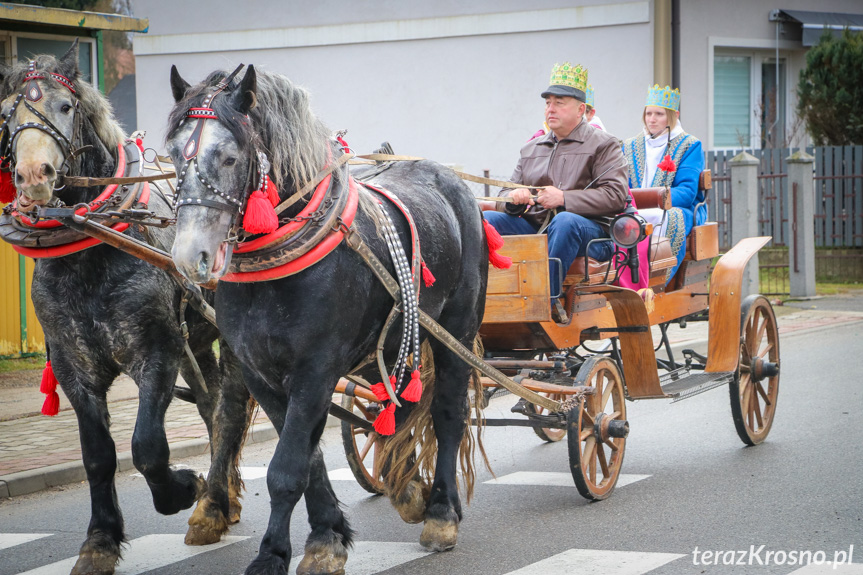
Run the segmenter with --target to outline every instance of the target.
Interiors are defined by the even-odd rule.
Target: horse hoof
[[[347,551],[343,544],[339,542],[323,543],[307,543],[304,556],[297,568],[296,575],[344,575],[345,571],[344,567],[347,560]]]
[[[231,498],[229,505],[229,512],[228,523],[232,525],[237,523],[240,521],[242,509],[242,505],[238,499]]]
[[[199,503],[191,517],[188,519],[189,528],[184,540],[186,545],[196,546],[213,544],[221,540],[222,535],[228,531],[228,522],[218,507],[206,498],[204,498]]]
[[[115,571],[115,567],[119,559],[119,555],[102,553],[97,551],[87,551],[80,554],[78,559],[71,572],[70,575],[113,575]]]
[[[424,528],[420,538],[420,544],[425,548],[435,552],[447,551],[455,547],[457,543],[458,525],[456,522],[448,522],[437,519],[427,519]]]
[[[425,518],[426,504],[420,483],[416,481],[411,481],[400,498],[390,500],[404,522],[411,524],[421,523]]]

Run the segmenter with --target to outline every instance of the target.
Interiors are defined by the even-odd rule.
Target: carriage
[[[500,253],[514,261],[510,269],[490,269],[485,314],[480,332],[485,350],[485,363],[509,377],[514,385],[503,386],[500,380],[484,376],[482,402],[506,389],[520,397],[511,411],[523,417],[483,420],[486,426],[530,426],[539,438],[550,443],[567,439],[571,474],[579,493],[590,501],[610,497],[621,472],[629,426],[626,416],[626,401],[663,398],[678,401],[726,384],[729,388],[732,417],[739,437],[747,446],[761,443],[769,433],[775,412],[779,379],[779,342],[775,316],[769,300],[760,294],[742,298],[742,274],[751,257],[771,239],[767,237],[746,238],[720,257],[717,223],[710,222],[692,228],[682,265],[666,286],[666,274],[676,263],[667,237],[652,239],[647,263],[651,296],[647,302],[635,291],[614,285],[619,274],[629,273],[632,253],[618,237],[617,248],[624,257],[601,263],[586,257],[577,259],[567,272],[558,296],[568,314],[563,318],[553,318],[548,304],[551,293],[548,250],[545,235],[508,236]],[[376,456],[379,435],[356,422],[342,421],[342,434],[348,462],[357,481],[369,492],[381,493]],[[708,321],[708,354],[686,349],[676,358],[668,339],[669,326]],[[375,397],[364,388],[343,379],[338,388],[343,394],[342,406],[371,421],[381,409]],[[668,188],[632,189],[638,207],[671,208]],[[711,187],[710,170],[703,171],[698,186],[707,195]],[[634,225],[621,215],[619,229]]]

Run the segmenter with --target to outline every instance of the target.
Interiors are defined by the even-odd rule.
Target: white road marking
[[[571,549],[511,572],[506,575],[570,575],[576,572],[580,575],[641,575],[685,556],[680,554],[576,549]]]
[[[155,534],[145,536],[132,540],[123,554],[123,558],[116,569],[116,575],[136,575],[150,571],[248,539],[246,536],[227,536],[217,543],[205,546],[187,546],[184,542],[184,534]],[[68,575],[77,560],[77,556],[71,558],[40,567],[18,575]]]
[[[0,533],[0,550],[31,542],[46,537],[48,537],[52,534],[44,533]]]
[[[266,477],[267,471],[267,467],[240,467],[239,469],[241,477],[244,481],[248,481]],[[195,471],[201,474],[205,477],[209,474],[209,468],[204,468],[202,469],[195,469]],[[190,467],[180,464],[173,466],[178,469],[191,469]],[[142,473],[135,473],[131,475],[134,477],[143,478]]]
[[[344,570],[351,575],[372,575],[433,553],[423,548],[419,543],[361,541],[354,543],[354,547],[348,552],[348,559]],[[302,549],[295,549],[294,553],[299,554],[292,558],[287,573],[295,573],[297,566],[302,558]]]
[[[355,477],[352,472],[350,468],[340,468],[328,471],[328,476],[331,481],[356,481]],[[367,468],[368,472],[371,474],[373,470]]]
[[[520,471],[493,479],[485,481],[486,484],[509,485],[526,485],[551,486],[574,487],[574,482],[571,474],[562,472],[542,472]],[[650,477],[650,475],[626,474],[620,474],[616,487],[622,487]]]

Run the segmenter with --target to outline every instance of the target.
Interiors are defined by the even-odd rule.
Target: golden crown
[[[586,92],[587,88],[588,70],[580,64],[574,66],[568,62],[554,65],[549,83],[552,86],[557,85],[566,86],[581,91],[582,93]]]
[[[586,93],[586,105],[591,108],[595,107],[594,102],[594,88],[588,83]]]
[[[653,87],[649,87],[647,99],[645,106],[657,106],[675,111],[679,111],[680,107],[680,99],[681,97],[679,89],[671,89],[669,85],[662,88],[656,83]]]

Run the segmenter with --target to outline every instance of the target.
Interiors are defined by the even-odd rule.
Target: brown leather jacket
[[[565,210],[587,217],[613,216],[623,211],[628,194],[627,168],[619,141],[613,136],[582,121],[569,135],[558,142],[553,132],[528,142],[521,150],[521,156],[511,178],[512,182],[535,186],[552,185],[564,191]],[[537,227],[545,221],[547,210],[537,205],[525,210],[523,217]],[[498,203],[496,209],[515,215],[521,214],[525,207],[507,203]],[[499,195],[506,196],[512,190],[504,189]],[[595,179],[590,189],[584,189]]]

